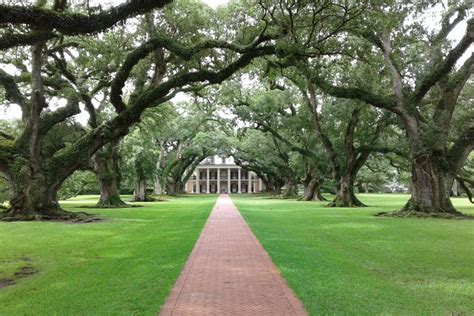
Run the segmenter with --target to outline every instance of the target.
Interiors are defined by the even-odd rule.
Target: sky
[[[0,105],[0,118],[16,119],[21,117],[21,113],[18,106],[13,105],[6,109]],[[464,34],[466,26],[466,23],[460,23],[450,34],[449,38],[455,42],[459,41]],[[221,5],[225,5],[229,0],[201,0],[210,6],[214,9]],[[438,27],[437,26],[435,20],[432,15],[437,15],[434,11],[431,15],[427,15],[427,21],[424,21],[434,29]],[[110,0],[106,1],[92,0],[92,5],[94,2],[98,3],[114,5],[125,2],[122,0]],[[84,111],[75,118],[80,122],[83,123],[87,122],[88,116]],[[179,94],[179,95],[175,97],[174,101],[177,102],[188,99],[183,94]],[[462,59],[466,59],[474,49],[471,47],[468,52],[465,53]],[[0,65],[5,71],[9,72],[7,67],[4,65]],[[459,63],[463,63],[461,59]]]

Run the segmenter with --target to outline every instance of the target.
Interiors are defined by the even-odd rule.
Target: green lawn
[[[106,210],[86,209],[85,211],[101,215],[110,221],[88,224],[75,224],[32,222],[0,223],[0,279],[10,278],[21,267],[28,266],[39,271],[34,275],[18,279],[16,284],[0,289],[0,315],[156,315],[174,283],[205,222],[217,196],[200,196],[175,199],[168,202],[143,203],[144,207]],[[76,208],[77,205],[94,204],[98,197],[81,197],[62,203],[63,207],[72,210],[85,210]]]
[[[292,200],[274,200],[262,197],[234,196],[233,200],[290,285],[301,299],[310,314],[365,315],[474,315],[474,221],[459,221],[436,219],[402,219],[373,217],[374,212],[398,210],[407,199],[407,195],[360,195],[361,200],[371,206],[366,208],[325,208],[322,202],[299,202]],[[454,199],[454,203],[462,212],[474,214],[474,207],[465,199]]]

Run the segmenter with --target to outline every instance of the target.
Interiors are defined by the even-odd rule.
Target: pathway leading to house
[[[269,256],[253,234],[228,195],[221,194],[180,276],[161,310],[160,315],[306,315],[303,306],[290,289],[272,262]]]

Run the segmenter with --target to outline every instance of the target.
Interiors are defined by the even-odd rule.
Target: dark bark
[[[21,177],[16,176],[13,180],[13,197],[10,201],[10,208],[3,215],[3,220],[37,220],[53,218],[57,217],[62,218],[65,213],[60,207],[58,202],[55,188],[47,180],[46,176],[36,173],[36,177],[34,179],[28,175]],[[28,173],[32,171],[25,168],[24,172]]]
[[[309,181],[305,179],[307,181],[303,181],[304,189],[304,194],[301,200],[306,201],[324,201],[328,200],[324,198],[321,193],[321,186],[322,186],[321,182],[314,178],[313,178],[309,180]]]
[[[180,91],[196,89],[193,84],[213,84],[220,83],[242,68],[248,65],[256,58],[274,53],[274,46],[260,45],[268,39],[267,35],[259,34],[249,45],[238,45],[210,40],[191,45],[184,45],[168,37],[154,40],[153,47],[144,54],[140,53],[144,48],[142,46],[129,53],[113,81],[119,83],[128,79],[131,69],[141,60],[147,57],[150,53],[155,52],[157,58],[160,47],[174,53],[173,44],[179,49],[185,47],[182,55],[176,54],[183,65],[197,53],[218,47],[227,50],[233,50],[237,55],[221,68],[193,68],[169,76],[165,76],[166,80],[160,82],[160,72],[167,68],[160,67],[155,78],[155,84],[144,87],[143,91],[122,107],[118,106],[116,110],[117,115],[84,133],[74,142],[53,154],[41,156],[43,139],[51,128],[79,112],[78,100],[70,100],[67,106],[48,113],[42,113],[45,107],[45,91],[41,80],[42,64],[44,37],[41,42],[34,41],[31,63],[32,67],[31,80],[32,93],[31,100],[22,107],[24,118],[25,128],[21,136],[8,145],[0,144],[0,170],[8,172],[16,181],[18,189],[13,191],[17,202],[12,203],[12,214],[20,214],[22,206],[26,215],[30,214],[30,205],[37,203],[34,212],[50,217],[52,209],[59,209],[54,199],[48,202],[35,197],[25,198],[24,193],[26,189],[33,191],[40,190],[42,185],[49,186],[42,199],[51,198],[64,180],[76,170],[88,166],[94,153],[107,143],[119,139],[128,133],[129,128],[140,120],[141,115],[145,109],[159,105],[167,101]],[[68,12],[61,13],[32,7],[0,6],[0,22],[15,24],[27,24],[33,28],[40,28],[47,31],[50,27],[61,33],[71,34],[96,32],[115,24],[119,20],[144,12],[164,4],[169,1],[131,1],[123,5],[100,14],[83,16]],[[114,93],[121,98],[122,90],[112,83]],[[137,192],[143,192],[145,186],[142,179],[137,186]],[[63,93],[78,99],[79,91],[73,93]],[[9,84],[8,78],[2,82],[0,77],[0,85]],[[8,94],[11,100],[18,95]],[[16,92],[14,87],[9,92]],[[35,187],[34,182],[40,182]]]
[[[411,198],[401,211],[394,216],[404,216],[412,213],[427,216],[443,216],[443,214],[459,215],[453,206],[449,198],[452,181],[474,145],[474,136],[468,129],[446,154],[446,150],[451,120],[459,94],[473,72],[474,53],[467,59],[459,70],[453,71],[455,64],[471,45],[474,40],[474,21],[471,17],[467,22],[467,30],[459,43],[446,54],[440,50],[443,45],[432,45],[437,51],[433,52],[439,55],[439,61],[430,65],[425,73],[417,79],[414,91],[409,87],[405,87],[395,60],[395,54],[391,47],[390,39],[387,35],[381,40],[372,33],[369,39],[366,35],[361,35],[380,48],[391,75],[393,95],[389,96],[376,95],[358,88],[345,88],[336,86],[316,75],[311,78],[324,92],[336,97],[362,100],[373,106],[390,111],[398,115],[404,125],[410,148],[410,158],[412,165]],[[423,117],[418,109],[423,106],[422,101],[435,84],[439,86],[440,90],[436,111],[432,117]],[[450,23],[448,18],[435,38],[436,41],[444,40],[450,29],[460,22],[457,18]]]
[[[291,179],[286,182],[285,187],[281,195],[281,197],[286,198],[291,198],[296,197],[298,193],[296,183]]]
[[[57,193],[61,184],[67,176],[53,176],[49,173],[43,172],[35,172],[34,178],[32,175],[32,169],[22,162],[18,162],[15,167],[20,168],[21,172],[13,174],[9,179],[11,184],[12,193],[13,197],[10,201],[10,207],[4,212],[0,213],[0,220],[9,221],[51,220],[92,221],[95,217],[83,212],[70,212],[62,209],[58,202]]]
[[[136,183],[132,201],[137,202],[147,202],[154,201],[154,199],[149,196],[146,189],[147,189],[146,179],[144,178],[138,178]]]
[[[182,194],[184,193],[184,185],[186,184],[181,181],[169,181],[167,184],[167,194],[172,196]]]
[[[366,206],[355,196],[354,189],[354,178],[350,175],[345,175],[341,177],[341,178],[338,184],[338,188],[336,192],[336,196],[332,202],[327,206],[334,207],[359,207]]]
[[[65,13],[38,7],[33,7],[0,5],[0,24],[8,24],[27,25],[35,29],[50,30],[56,30],[64,34],[72,35],[94,33],[102,31],[113,26],[118,22],[156,8],[160,8],[171,2],[171,0],[132,0],[100,13],[87,15],[76,13]]]
[[[121,198],[119,193],[121,176],[117,143],[113,142],[105,146],[96,153],[93,158],[94,167],[93,170],[97,177],[100,184],[100,197],[96,207],[102,207],[106,208],[121,207],[125,206],[126,204]]]
[[[282,186],[284,186],[270,176],[263,174],[261,174],[261,175],[257,173],[260,179],[261,178],[263,183],[265,184],[266,192],[276,196],[282,194]]]
[[[411,157],[412,163],[411,192],[411,198],[401,211],[404,212],[445,213],[457,214],[458,213],[452,204],[450,198],[450,192],[454,178],[451,174],[456,173],[453,169],[452,162],[449,161],[444,150],[426,150],[425,144],[418,139],[411,139]]]
[[[327,199],[323,196],[321,191],[322,187],[322,183],[320,182],[318,182],[316,186],[314,195],[313,200],[318,201],[327,201]]]

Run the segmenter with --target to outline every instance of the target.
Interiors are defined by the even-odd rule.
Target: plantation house
[[[213,193],[258,193],[265,189],[261,179],[257,177],[254,172],[248,171],[235,164],[233,157],[225,157],[213,156],[205,159],[200,163],[189,180],[187,182],[185,188],[188,193],[202,193],[206,194]]]

